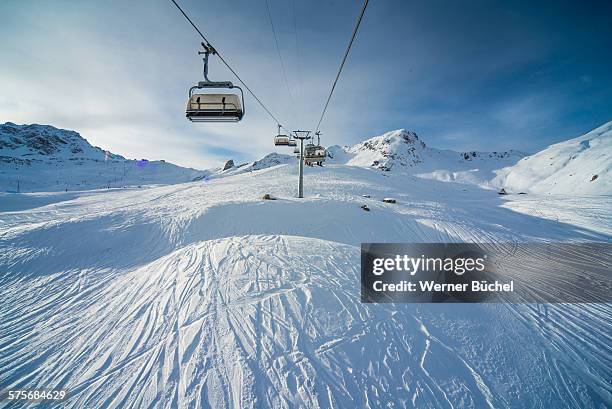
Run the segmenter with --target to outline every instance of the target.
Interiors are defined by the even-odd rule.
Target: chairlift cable
[[[353,43],[367,7],[370,0],[365,0],[364,4],[355,26],[349,43],[339,68],[335,79],[329,94],[320,118],[318,123],[316,127],[317,132],[322,122],[330,101],[341,73],[344,66]]]
[[[213,47],[208,40],[192,20],[180,6],[175,0],[170,0],[178,9],[196,31],[206,43],[207,46],[212,48],[215,52],[218,57],[229,70],[239,81],[251,95],[276,123],[278,124],[288,132],[289,132],[281,123],[276,117],[263,103],[248,86],[217,50]]]
[[[292,0],[292,6],[293,20],[295,41],[297,64],[299,83],[299,94],[298,103],[302,99],[304,95],[303,90],[303,81],[302,68],[301,64],[302,58],[301,51],[299,45],[299,39],[296,10],[296,0]],[[298,109],[298,119],[300,122],[302,118],[299,112],[300,112]]]
[[[267,12],[269,19],[272,31],[274,38],[276,49],[280,64],[286,88],[289,96],[293,111],[294,121],[297,112],[295,102],[289,84],[285,66],[282,56],[280,48],[277,33],[273,21],[273,19],[270,7],[269,0],[265,0]]]

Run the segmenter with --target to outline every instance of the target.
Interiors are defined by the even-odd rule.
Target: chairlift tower
[[[300,150],[299,173],[298,194],[298,198],[303,198],[303,177],[304,155],[304,141],[311,138],[309,135],[311,131],[296,130],[292,132],[294,132],[295,138],[300,140]]]

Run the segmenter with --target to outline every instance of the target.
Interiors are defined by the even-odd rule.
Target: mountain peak
[[[426,147],[425,143],[419,139],[418,135],[415,132],[404,129],[399,129],[384,133],[384,134],[370,138],[361,143],[366,146],[395,146],[403,144],[414,145],[424,148]]]
[[[387,132],[382,135],[373,137],[362,142],[347,149],[347,152],[355,156],[346,164],[354,166],[371,166],[387,172],[396,166],[413,166],[422,162],[421,152],[426,148],[425,142],[421,141],[415,132],[402,129]]]

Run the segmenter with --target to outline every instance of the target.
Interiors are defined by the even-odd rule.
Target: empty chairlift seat
[[[199,93],[190,95],[187,105],[186,114],[187,118],[194,122],[236,122],[241,120],[244,114],[241,97],[235,94],[207,94]]]
[[[274,137],[274,145],[277,146],[290,146],[290,140],[289,136],[285,135],[280,135],[280,134]]]

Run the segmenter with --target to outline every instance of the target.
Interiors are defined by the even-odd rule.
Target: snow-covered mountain
[[[27,125],[17,125],[10,122],[0,125],[0,161],[5,163],[28,164],[33,164],[37,162],[51,162],[71,160],[75,161],[84,160],[100,161],[109,159],[120,160],[125,159],[121,156],[111,153],[91,145],[82,137],[77,132],[56,128],[52,126],[35,124]]]
[[[511,192],[525,192],[546,194],[612,195],[612,121],[611,121],[579,137],[553,145],[533,155],[523,158],[516,165],[500,170],[492,183]]]
[[[413,132],[400,129],[371,138],[352,146],[333,146],[328,148],[329,162],[339,164],[377,169],[386,172],[402,173],[440,181],[474,184],[483,187],[491,188],[489,181],[495,176],[494,171],[514,164],[526,154],[514,150],[499,152],[480,152],[476,151],[460,152],[449,150],[443,150],[429,147]]]
[[[88,141],[76,132],[57,128],[47,125],[19,125],[8,122],[0,125],[0,191],[17,191],[22,192],[72,190],[80,190],[153,184],[170,184],[190,181],[197,177],[202,177],[206,172],[180,167],[162,160],[151,161],[146,159],[129,160],[121,156],[90,145]]]
[[[513,150],[501,152],[457,152],[449,150],[442,150],[428,147],[418,136],[415,132],[399,129],[379,136],[373,137],[355,145],[341,147],[337,145],[329,148],[329,153],[336,163],[343,163],[349,166],[371,167],[385,171],[398,170],[406,170],[413,167],[412,173],[426,169],[450,169],[463,166],[468,168],[484,161],[488,161],[496,165],[518,160],[526,154]]]

